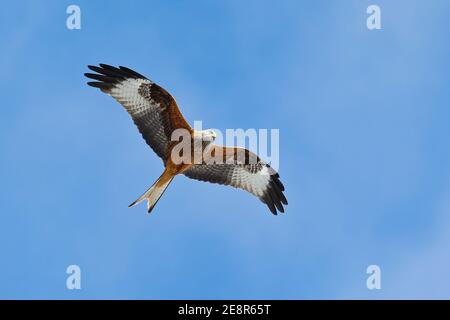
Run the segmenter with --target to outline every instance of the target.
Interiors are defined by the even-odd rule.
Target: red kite
[[[176,175],[181,174],[196,180],[228,185],[245,190],[256,196],[269,207],[270,211],[276,215],[277,211],[284,212],[283,204],[287,206],[287,200],[283,193],[285,189],[280,180],[277,172],[253,153],[246,149],[219,146],[212,143],[216,137],[216,133],[212,129],[197,131],[191,128],[181,113],[174,98],[164,89],[142,75],[128,68],[122,66],[118,68],[104,64],[87,67],[97,73],[85,73],[85,76],[96,81],[88,82],[90,86],[98,88],[103,92],[111,96],[123,105],[132,118],[146,142],[163,161],[165,169],[159,179],[140,197],[129,206],[131,207],[147,199],[147,208],[150,213],[170,183]],[[208,150],[209,158],[203,158],[198,164],[192,159],[180,163],[174,162],[171,156],[177,142],[172,140],[172,134],[179,129],[185,129],[190,136],[190,141],[192,146],[201,141],[202,152]],[[214,159],[223,160],[213,162],[208,160]]]

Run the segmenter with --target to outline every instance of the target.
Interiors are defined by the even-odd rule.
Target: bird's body
[[[85,73],[87,77],[97,81],[87,83],[110,95],[125,107],[147,143],[163,161],[165,168],[161,176],[143,195],[129,206],[133,206],[145,200],[148,201],[148,213],[152,210],[170,183],[176,175],[181,174],[193,179],[215,183],[224,184],[243,189],[255,195],[268,206],[272,213],[284,212],[283,204],[287,206],[287,201],[283,193],[284,187],[280,181],[278,173],[247,149],[217,146],[213,142],[216,137],[214,130],[195,131],[186,121],[180,111],[173,97],[164,89],[145,77],[132,70],[125,67],[116,68],[105,64],[98,66],[87,66],[92,70],[98,73]],[[188,148],[179,148],[187,144]],[[174,137],[183,138],[178,140]]]

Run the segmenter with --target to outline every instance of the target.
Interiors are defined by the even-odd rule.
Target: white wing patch
[[[190,178],[208,182],[228,185],[245,190],[256,196],[269,207],[272,213],[276,214],[276,208],[281,212],[285,212],[282,205],[287,205],[287,201],[283,193],[284,187],[279,180],[279,176],[272,168],[261,161],[259,164],[261,166],[259,170],[249,170],[248,165],[230,164],[210,164],[194,165],[183,173]]]
[[[150,85],[154,83],[150,80],[142,79],[138,79],[130,78],[118,83],[107,93],[114,98],[125,107],[131,116],[138,116],[143,113],[147,112],[148,108],[157,108],[160,106],[152,100],[150,101],[146,99],[141,95],[139,93],[139,89],[142,84],[148,84]]]
[[[96,73],[85,73],[86,77],[96,80],[96,82],[88,82],[89,85],[98,88],[103,92],[111,96],[122,105],[123,105],[132,118],[146,142],[157,154],[164,162],[167,156],[168,139],[165,133],[162,117],[162,110],[160,103],[151,98],[151,92],[157,85],[150,80],[128,68],[122,67],[117,68],[100,63],[100,67],[94,66],[87,66]]]

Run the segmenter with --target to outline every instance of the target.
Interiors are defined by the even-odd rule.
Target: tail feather
[[[166,177],[164,172],[163,174],[145,193],[132,203],[128,207],[132,207],[140,203],[145,200],[147,200],[147,210],[149,214],[157,203],[167,188],[170,183],[173,179],[173,177]]]

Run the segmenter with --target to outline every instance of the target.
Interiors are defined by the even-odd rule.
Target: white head
[[[214,130],[210,129],[206,129],[208,130],[204,130],[200,131],[201,135],[203,141],[207,141],[212,142],[215,140],[217,136]]]

